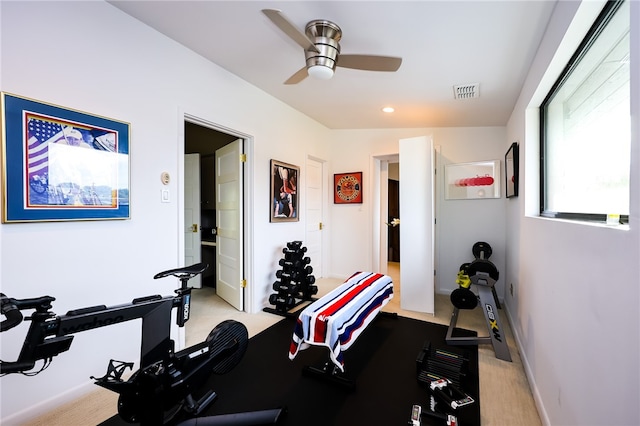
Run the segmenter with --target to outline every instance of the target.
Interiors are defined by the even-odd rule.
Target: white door
[[[216,241],[216,291],[219,296],[241,312],[244,308],[244,289],[242,284],[244,276],[243,265],[243,219],[242,198],[243,194],[242,151],[242,140],[239,139],[216,151],[215,155],[216,221],[217,232]]]
[[[401,308],[414,311],[429,313],[434,313],[434,181],[434,164],[433,141],[431,137],[423,136],[399,140],[400,186],[400,251],[402,255],[400,270],[401,294],[400,298]]]
[[[200,154],[185,154],[185,158],[184,173],[185,177],[184,184],[184,198],[185,250],[185,266],[191,265],[201,262],[201,258],[200,207]],[[190,286],[196,288],[202,288],[201,274],[188,281]]]
[[[323,234],[322,230],[323,226],[322,222],[323,218],[323,163],[312,159],[307,159],[305,195],[306,195],[306,207],[305,211],[306,217],[306,229],[304,245],[308,248],[305,256],[310,257],[310,264],[313,269],[313,276],[317,279],[322,277],[322,238]]]

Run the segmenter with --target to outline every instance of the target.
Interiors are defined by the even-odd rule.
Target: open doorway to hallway
[[[401,163],[399,191],[401,222],[396,226],[400,229],[401,241],[401,303],[403,309],[434,313],[435,269],[434,265],[435,231],[435,153],[432,136],[420,136],[399,140],[399,153],[372,156],[371,163],[373,174],[373,225],[372,232],[374,244],[372,244],[373,265],[380,272],[387,273],[389,260],[388,251],[388,238],[390,223],[388,200],[389,184],[389,163]]]
[[[203,295],[209,298],[214,294],[217,284],[216,258],[217,254],[216,217],[215,170],[215,159],[216,151],[231,144],[238,139],[238,136],[226,133],[213,128],[191,122],[186,120],[184,124],[185,146],[185,156],[191,154],[198,154],[199,158],[200,193],[195,196],[199,198],[200,216],[200,221],[198,225],[199,239],[201,246],[199,247],[200,261],[209,265],[208,269],[202,274],[202,287],[210,291],[198,291],[201,289],[194,289],[191,296],[195,299]],[[191,333],[190,325],[198,322],[187,322],[186,332],[187,336]],[[192,316],[198,316],[198,311],[193,311]]]
[[[388,180],[388,221],[388,261],[393,262],[400,262],[400,231],[396,221],[400,219],[400,200],[399,196],[400,192],[399,171],[399,162],[389,163]]]
[[[400,263],[401,259],[400,244],[400,227],[396,224],[400,217],[400,191],[399,162],[389,162],[388,167],[388,188],[387,193],[388,217],[386,223],[388,223],[387,250],[387,273],[392,279],[395,284],[395,289],[396,295],[399,299],[400,287]]]

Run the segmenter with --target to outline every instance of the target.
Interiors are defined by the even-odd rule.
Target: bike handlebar
[[[16,326],[22,322],[23,316],[18,308],[12,299],[8,298],[4,293],[0,293],[0,310],[1,314],[5,316],[6,320],[0,322],[0,332],[3,332],[12,328]]]
[[[55,298],[50,296],[44,296],[36,298],[18,299],[10,298],[0,292],[0,313],[6,317],[6,320],[0,322],[0,332],[6,331],[16,326],[22,322],[23,316],[20,311],[26,309],[34,309],[38,312],[46,312],[52,307],[51,302],[55,301]]]
[[[51,304],[56,298],[48,296],[26,299],[15,299],[7,297],[4,293],[0,293],[0,312],[6,319],[0,322],[0,332],[6,331],[20,324],[24,318],[20,311],[24,309],[35,309],[40,312],[45,312],[52,307]],[[186,281],[195,276],[203,272],[208,268],[208,264],[202,263],[198,263],[189,266],[177,268],[161,272],[157,274],[152,278],[156,279],[163,278],[171,275],[181,279],[183,290],[186,286]]]

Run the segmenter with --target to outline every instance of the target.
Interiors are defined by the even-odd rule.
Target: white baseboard
[[[92,382],[88,382],[71,389],[70,389],[47,400],[39,402],[23,410],[1,418],[0,424],[7,425],[12,425],[23,424],[32,421],[37,418],[56,409],[65,404],[75,400],[95,390],[95,384]]]
[[[507,319],[511,328],[522,362],[524,371],[526,375],[539,416],[543,425],[550,426],[551,424],[546,411],[534,377],[522,343],[520,335],[514,324],[509,310],[507,304],[502,304],[507,315]]]

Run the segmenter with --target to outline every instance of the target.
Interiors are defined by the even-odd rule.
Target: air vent
[[[472,83],[474,84],[459,85],[453,87],[454,91],[454,99],[464,99],[479,98],[479,83]]]

